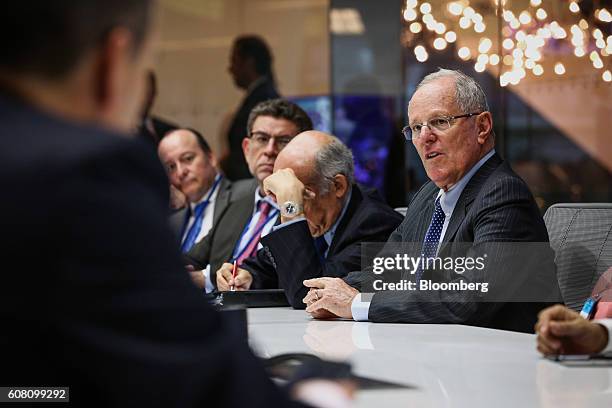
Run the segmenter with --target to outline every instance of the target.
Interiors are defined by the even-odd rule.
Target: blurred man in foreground
[[[219,315],[208,307],[183,270],[171,235],[164,221],[169,189],[161,166],[142,141],[127,140],[142,101],[145,69],[151,59],[150,17],[153,11],[152,1],[84,0],[45,2],[24,0],[5,4],[0,32],[0,115],[0,190],[11,193],[11,198],[0,200],[0,223],[4,232],[0,245],[2,262],[19,267],[4,275],[0,291],[0,313],[3,330],[0,336],[1,382],[2,386],[68,386],[72,406],[190,407],[194,406],[241,407],[290,406],[294,404],[269,379],[243,340],[231,336]]]

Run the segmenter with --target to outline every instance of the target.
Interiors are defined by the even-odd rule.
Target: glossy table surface
[[[412,389],[364,391],[357,394],[357,406],[396,407],[404,406],[425,407],[612,407],[612,367],[568,367],[541,358],[535,349],[535,335],[456,325],[385,324],[339,320],[316,321],[303,311],[286,308],[248,309],[249,341],[254,351],[263,358],[291,352],[307,352],[332,360],[348,360],[353,366],[354,372],[360,375],[412,386]]]

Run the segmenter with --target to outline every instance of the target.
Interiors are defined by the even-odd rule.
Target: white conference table
[[[360,407],[525,407],[612,407],[612,367],[567,367],[541,358],[535,349],[535,335],[457,325],[386,324],[337,320],[329,321],[315,321],[303,311],[286,308],[248,309],[249,341],[254,351],[262,357],[294,352],[312,353],[331,360],[349,360],[358,375],[414,386],[413,389],[364,391],[358,393],[356,405]]]

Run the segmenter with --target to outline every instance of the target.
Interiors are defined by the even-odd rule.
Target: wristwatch
[[[292,201],[286,201],[280,206],[281,216],[288,219],[292,219],[302,214],[303,212],[303,206]]]

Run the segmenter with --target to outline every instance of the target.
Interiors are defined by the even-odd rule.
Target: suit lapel
[[[338,237],[342,237],[345,235],[345,231],[349,225],[351,220],[356,226],[361,222],[358,220],[353,220],[353,216],[357,208],[363,199],[361,189],[355,184],[353,184],[352,189],[351,198],[348,204],[347,209],[342,218],[336,230],[330,246],[328,252],[328,256],[334,253],[335,249],[338,245]]]
[[[180,209],[173,213],[170,217],[169,221],[171,230],[176,234],[179,240],[181,240],[190,215],[190,210],[188,206],[184,208]]]
[[[442,242],[451,242],[456,234],[459,227],[465,219],[466,215],[479,191],[491,174],[502,162],[501,158],[495,153],[490,159],[485,162],[482,166],[472,177],[464,189],[455,206],[444,237]]]
[[[223,178],[220,183],[219,187],[219,191],[216,198],[214,211],[213,218],[213,225],[216,225],[221,216],[224,212],[228,205],[230,201],[231,186],[231,182],[224,177]]]

